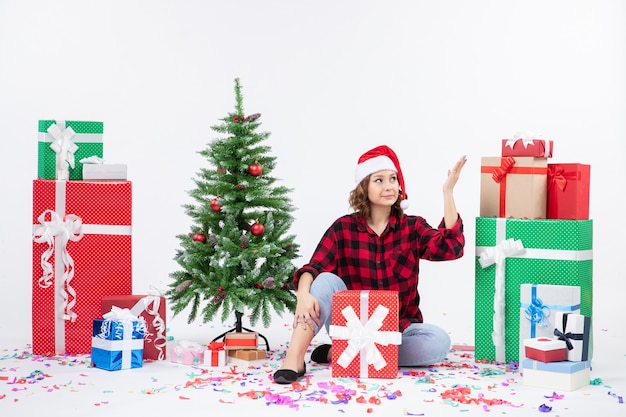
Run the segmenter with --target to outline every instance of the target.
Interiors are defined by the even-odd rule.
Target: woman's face
[[[382,170],[371,174],[368,186],[368,198],[371,204],[386,207],[391,207],[399,199],[399,185],[396,171],[391,170]]]

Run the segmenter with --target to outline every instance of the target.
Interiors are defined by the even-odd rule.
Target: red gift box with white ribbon
[[[91,350],[91,339],[93,320],[102,316],[101,301],[103,296],[115,294],[131,294],[132,290],[132,184],[128,181],[64,181],[36,179],[33,183],[32,322],[33,353],[45,355],[66,354],[88,354]]]
[[[133,315],[143,318],[146,324],[146,333],[144,341],[143,359],[156,360],[162,360],[166,359],[167,352],[166,325],[166,297],[156,294],[138,295],[115,295],[102,297],[102,314],[111,310],[113,306],[129,309]]]
[[[345,290],[333,293],[332,306],[332,324],[329,331],[332,342],[332,377],[339,377],[384,378],[395,379],[398,375],[398,347],[401,343],[402,335],[399,331],[399,300],[397,291],[371,290]]]
[[[523,137],[516,136],[514,139],[502,139],[502,149],[501,154],[503,157],[512,156],[525,156],[543,158],[548,158],[552,157],[553,147],[553,141],[539,138]]]

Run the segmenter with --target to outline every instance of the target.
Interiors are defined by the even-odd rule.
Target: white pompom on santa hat
[[[396,172],[398,177],[399,187],[402,192],[401,195],[402,200],[400,205],[403,210],[407,210],[409,206],[405,189],[404,179],[397,156],[392,149],[385,145],[381,145],[366,152],[359,158],[355,171],[355,182],[358,184],[367,176],[382,170],[391,170]]]

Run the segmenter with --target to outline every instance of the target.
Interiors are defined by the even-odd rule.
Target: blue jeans
[[[402,332],[402,343],[398,348],[398,364],[402,367],[412,367],[427,366],[444,360],[451,347],[451,341],[449,335],[440,327],[425,323],[413,323]],[[320,273],[311,285],[310,293],[317,299],[320,306],[320,321],[328,333],[332,318],[331,316],[332,296],[335,292],[347,289],[345,284],[337,275],[330,273]],[[316,334],[321,330],[321,326],[314,325]]]

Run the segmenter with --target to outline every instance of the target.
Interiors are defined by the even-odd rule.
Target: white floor
[[[50,417],[133,415],[221,416],[250,410],[256,417],[281,415],[318,416],[325,412],[330,415],[447,416],[459,413],[464,416],[483,415],[529,416],[540,413],[539,407],[544,404],[552,409],[548,415],[559,416],[590,416],[602,409],[602,416],[626,416],[626,404],[621,402],[626,395],[626,336],[605,329],[594,334],[595,349],[591,376],[592,384],[571,392],[565,392],[525,386],[519,372],[506,366],[478,364],[474,362],[471,350],[451,350],[448,361],[427,369],[402,369],[397,380],[354,380],[332,379],[330,366],[309,363],[307,376],[296,387],[272,384],[270,377],[279,366],[290,332],[290,325],[280,318],[267,329],[256,329],[269,338],[271,350],[267,361],[231,361],[225,368],[196,368],[167,361],[144,363],[143,368],[112,372],[90,367],[89,356],[46,358],[33,356],[28,349],[29,341],[11,340],[11,335],[3,335],[0,345],[0,417],[14,417],[44,415]],[[169,337],[174,340],[190,340],[205,343],[227,329],[208,325],[177,325],[175,320],[168,327]],[[325,334],[313,342],[320,343],[327,341]],[[452,393],[456,394],[455,400],[445,398]]]

